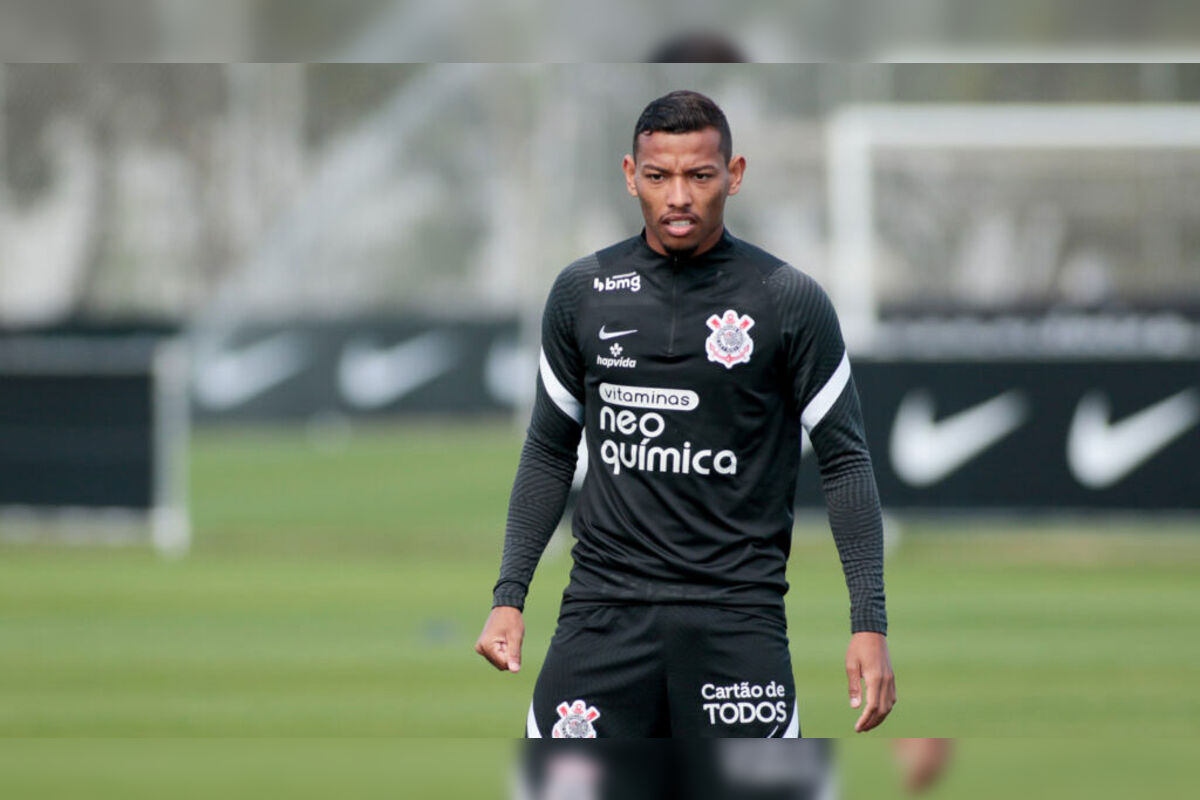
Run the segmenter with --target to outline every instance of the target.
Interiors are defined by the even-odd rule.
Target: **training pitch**
[[[508,737],[520,735],[534,680],[549,639],[569,564],[569,538],[554,539],[531,589],[523,671],[500,675],[472,651],[497,572],[507,500],[522,434],[508,423],[434,424],[309,428],[203,429],[194,433],[190,471],[195,547],[187,558],[169,563],[143,547],[0,545],[0,736],[14,737]],[[896,519],[886,567],[893,658],[900,702],[878,736],[1033,737],[1102,737],[1111,743],[1096,748],[1062,744],[1081,758],[1152,737],[1200,736],[1200,520],[1130,518]],[[790,566],[789,623],[802,727],[808,736],[850,736],[856,715],[848,706],[842,660],[848,635],[846,595],[835,550],[819,511],[798,522]],[[28,740],[0,754],[9,782],[37,771],[39,749]],[[976,745],[981,770],[1001,768],[983,753],[1014,753],[1015,744]],[[509,764],[511,744],[482,760]],[[1118,786],[1101,771],[1093,773],[1099,788]],[[134,756],[109,741],[114,762]]]

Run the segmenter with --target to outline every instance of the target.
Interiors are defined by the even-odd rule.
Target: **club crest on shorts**
[[[748,362],[753,351],[753,341],[747,332],[755,323],[749,315],[740,315],[730,308],[720,316],[714,314],[708,318],[707,325],[713,330],[705,342],[708,360],[722,364],[729,370],[736,364]]]
[[[560,718],[554,725],[552,729],[552,738],[596,738],[597,734],[593,723],[601,715],[594,706],[589,706],[584,700],[576,699],[572,704],[564,702],[558,705],[556,710]]]

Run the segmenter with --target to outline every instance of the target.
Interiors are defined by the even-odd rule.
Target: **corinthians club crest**
[[[747,332],[755,323],[749,315],[741,315],[729,308],[722,316],[713,315],[708,318],[707,325],[713,330],[706,341],[706,351],[709,360],[722,364],[729,370],[736,364],[748,362],[753,351],[753,341]]]
[[[584,700],[577,699],[569,705],[565,702],[559,704],[556,710],[560,718],[554,725],[552,729],[552,738],[596,738],[597,734],[592,723],[601,715],[594,706],[588,706]]]

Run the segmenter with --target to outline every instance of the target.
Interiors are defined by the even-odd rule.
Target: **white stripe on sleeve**
[[[804,429],[809,432],[822,420],[841,395],[849,381],[851,371],[848,354],[844,352],[840,363],[821,390],[815,395],[801,414],[801,423]]]
[[[578,424],[583,424],[583,405],[566,388],[557,378],[546,356],[543,348],[540,352],[540,376],[548,394],[557,407]]]

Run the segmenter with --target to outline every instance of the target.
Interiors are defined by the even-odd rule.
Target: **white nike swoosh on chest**
[[[599,332],[599,338],[602,340],[606,340],[630,334],[637,332],[637,329],[633,329],[620,331],[612,331],[610,332],[605,330],[603,325]]]
[[[1067,460],[1073,475],[1083,485],[1092,489],[1104,489],[1120,481],[1200,421],[1200,393],[1193,389],[1187,389],[1115,422],[1110,421],[1111,410],[1107,397],[1100,391],[1090,392],[1081,399],[1072,420],[1067,443]]]
[[[302,370],[310,358],[299,333],[283,332],[249,345],[199,354],[194,375],[194,385],[196,397],[200,404],[212,410],[227,410],[243,404],[264,393]]]
[[[357,338],[345,346],[339,359],[337,371],[339,390],[346,401],[355,407],[368,409],[381,407],[396,401],[456,366],[458,355],[450,336],[442,332],[433,331],[387,347],[380,347],[369,341]]]
[[[1013,390],[938,421],[934,419],[935,408],[931,394],[924,390],[916,390],[906,396],[898,409],[891,435],[890,445],[892,464],[898,476],[913,487],[924,487],[938,482],[1021,426],[1027,418],[1027,404],[1021,392]]]

